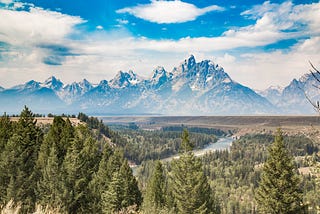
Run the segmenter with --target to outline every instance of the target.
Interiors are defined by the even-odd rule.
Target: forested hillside
[[[111,213],[132,206],[138,209],[142,202],[142,197],[135,178],[120,148],[112,148],[101,138],[101,134],[108,134],[108,129],[91,118],[86,125],[72,126],[69,120],[58,116],[54,117],[53,124],[47,129],[36,126],[34,114],[26,107],[21,113],[19,122],[11,122],[5,114],[0,120],[0,145],[1,149],[0,160],[0,198],[1,204],[6,204],[12,199],[16,207],[21,207],[21,213],[30,213],[34,211],[36,204],[64,213]]]

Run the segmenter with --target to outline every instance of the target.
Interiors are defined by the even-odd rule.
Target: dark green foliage
[[[43,144],[41,146],[38,163],[40,168],[42,167],[42,164],[45,164],[45,161],[48,156],[50,152],[51,147],[55,147],[56,152],[58,160],[58,162],[59,168],[62,163],[64,159],[71,142],[74,136],[74,128],[73,128],[69,119],[66,119],[66,121],[61,117],[59,116],[55,116],[57,117],[54,117],[53,123],[50,127],[50,129],[46,136],[45,136]]]
[[[4,152],[4,149],[9,139],[12,135],[13,129],[13,123],[11,122],[9,117],[5,114],[1,117],[0,118],[0,155],[3,150]]]
[[[122,209],[126,208],[132,205],[137,205],[138,207],[142,204],[142,199],[140,191],[139,191],[137,182],[135,178],[132,174],[132,171],[127,162],[124,158],[122,151],[116,150],[114,155],[110,157],[107,166],[108,170],[106,174],[110,181],[106,189],[103,190],[102,195],[102,213],[110,213],[110,211],[118,211]]]
[[[36,126],[35,116],[29,109],[25,108],[19,122],[11,122],[5,114],[0,120],[0,205],[13,198],[17,202],[22,202],[22,213],[32,213],[35,202],[50,207],[60,207],[62,211],[69,213],[108,213],[122,211],[133,205],[141,206],[142,198],[136,180],[124,156],[139,163],[145,160],[164,158],[182,151],[180,159],[169,162],[161,163],[157,161],[152,164],[143,164],[143,170],[137,171],[145,174],[139,176],[142,188],[145,192],[142,212],[148,213],[168,213],[172,212],[185,213],[257,213],[257,205],[254,200],[254,194],[258,187],[263,163],[267,158],[266,152],[273,139],[272,135],[248,135],[234,142],[229,151],[218,151],[205,155],[200,159],[195,157],[191,151],[193,147],[200,148],[207,144],[218,140],[215,136],[207,134],[213,130],[198,129],[194,128],[194,133],[185,132],[181,139],[181,133],[167,130],[158,131],[126,130],[119,132],[113,132],[98,119],[79,114],[83,121],[87,121],[88,125],[72,126],[70,120],[60,117],[55,117],[52,125],[42,126],[42,130]],[[313,161],[319,161],[315,153],[319,151],[318,145],[303,137],[296,136],[283,138],[290,154],[302,156],[298,160],[300,166],[308,166],[308,162],[303,158],[307,155],[313,155]],[[319,188],[313,175],[304,175],[301,185],[304,191],[304,200],[309,206],[309,210],[312,214],[317,212],[316,207],[319,202]],[[290,200],[295,194],[286,195],[286,200]],[[106,137],[112,138],[111,144]],[[293,178],[291,185],[296,182]]]
[[[211,190],[206,177],[203,171],[201,161],[194,156],[193,153],[184,153],[179,159],[172,162],[172,169],[171,186],[176,205],[177,211],[179,213],[191,214],[194,213],[210,213],[212,205]]]
[[[139,208],[142,202],[142,197],[141,192],[140,192],[138,187],[138,183],[135,177],[133,176],[131,168],[130,168],[128,163],[124,158],[120,169],[120,173],[122,176],[123,181],[124,179],[124,184],[123,188],[124,194],[124,198],[123,203],[124,207],[128,207],[132,205],[137,205]]]
[[[41,130],[36,125],[36,120],[34,119],[34,115],[26,106],[20,116],[19,120],[16,125],[13,136],[10,138],[1,155],[0,170],[1,170],[0,174],[3,186],[7,186],[5,201],[13,199],[17,202],[22,202],[22,212],[27,212],[32,210],[36,201],[36,193],[35,191],[38,178],[38,172],[36,166],[36,162],[38,158],[38,154],[43,137]]]
[[[40,172],[40,179],[37,186],[38,195],[38,199],[39,203],[45,206],[58,207],[62,205],[64,200],[64,178],[62,170],[62,165],[66,155],[68,149],[74,136],[74,130],[69,119],[64,120],[61,116],[55,116],[49,131],[45,137],[44,141],[41,146],[37,163],[37,166]]]
[[[38,203],[44,206],[48,206],[52,208],[56,208],[60,207],[63,203],[63,186],[64,182],[62,178],[61,166],[59,166],[58,154],[56,150],[56,147],[52,146],[50,150],[49,154],[46,160],[46,164],[40,169],[40,179],[37,186],[38,199]]]
[[[132,130],[137,130],[140,128],[134,123],[132,122],[128,124],[128,128]]]
[[[121,147],[124,148],[125,157],[130,160],[136,162],[134,163],[139,164],[144,161],[151,160],[163,159],[168,157],[179,153],[182,139],[181,138],[181,132],[159,131],[149,131],[139,130],[135,131],[131,130],[123,130],[117,134],[115,131],[112,138],[112,142]],[[211,143],[215,143],[217,141],[217,137],[214,135],[210,135],[198,133],[190,133],[190,140],[195,143],[194,147],[198,149],[203,147]]]
[[[10,199],[22,204],[22,213],[32,213],[36,203],[53,208],[58,208],[65,213],[102,213],[102,195],[112,191],[117,188],[109,184],[115,183],[116,172],[121,176],[121,209],[133,205],[141,206],[142,201],[141,194],[138,188],[137,182],[127,161],[119,150],[114,151],[104,140],[109,129],[95,118],[88,118],[89,125],[80,125],[74,129],[69,119],[55,116],[51,126],[44,126],[46,133],[44,139],[42,130],[37,125],[33,114],[26,106],[21,114],[18,122],[11,122],[6,115],[0,118],[0,192],[0,205],[7,203]],[[109,206],[117,206],[112,204]]]
[[[109,169],[108,166],[110,158],[113,157],[113,152],[111,148],[106,143],[102,151],[102,156],[99,165],[98,172],[94,173],[93,178],[90,182],[89,186],[92,197],[91,204],[92,212],[95,213],[101,213],[102,211],[101,202],[102,198],[101,197],[104,192],[107,191],[109,183],[110,183],[112,174]]]
[[[8,160],[6,156],[8,154],[1,154],[4,153],[8,143],[9,138],[12,136],[13,132],[13,124],[10,120],[8,116],[5,114],[0,118],[0,167],[0,202],[4,202],[5,201],[6,191],[6,185],[8,185],[9,180],[8,175],[6,172],[8,165],[7,167],[8,162],[2,162],[6,159]]]
[[[144,203],[145,210],[158,210],[166,206],[166,194],[167,196],[166,189],[166,178],[165,176],[163,167],[160,161],[156,161],[155,164],[152,176],[147,184],[146,192],[145,196]]]
[[[256,198],[259,205],[258,209],[265,213],[285,214],[286,213],[303,213],[302,198],[302,193],[299,187],[299,178],[296,172],[296,167],[294,164],[293,159],[289,154],[284,145],[282,133],[279,129],[275,137],[274,143],[270,146],[268,150],[269,154],[267,159],[263,167],[263,171],[259,185],[259,187],[256,194]]]
[[[107,137],[111,138],[113,134],[107,126],[105,126],[101,119],[100,122],[98,119],[94,117],[90,117],[83,113],[79,113],[77,118],[82,121],[85,122],[90,129],[94,129],[98,130],[99,134],[102,134],[106,136]]]
[[[189,133],[186,128],[185,130],[184,128],[182,135],[181,139],[182,139],[181,145],[180,147],[180,151],[185,153],[188,152],[192,151],[193,150],[195,145],[190,141],[189,137]]]
[[[206,177],[203,170],[202,164],[200,159],[197,159],[191,151],[193,147],[193,143],[190,142],[188,130],[184,130],[182,137],[182,145],[181,147],[184,153],[177,160],[173,160],[171,165],[172,169],[170,183],[170,185],[176,208],[177,213],[189,214],[196,213],[208,213],[212,212],[212,199],[211,195],[212,191],[209,185]]]
[[[65,181],[64,188],[65,193],[63,202],[65,203],[63,207],[65,207],[68,213],[87,213],[88,211],[91,197],[89,188],[89,184],[91,180],[93,175],[97,170],[100,159],[100,155],[98,151],[98,146],[96,141],[90,136],[90,132],[87,128],[83,126],[79,126],[76,130],[74,139],[71,143],[71,145],[68,149],[63,165],[62,170],[65,177]]]
[[[160,130],[167,132],[183,132],[184,129],[186,129],[191,133],[198,133],[212,135],[218,136],[220,137],[225,136],[229,133],[226,133],[225,131],[218,129],[211,128],[195,127],[186,127],[182,125],[183,126],[170,126],[164,127]]]
[[[124,190],[123,192],[124,181],[120,172],[114,172],[111,181],[107,189],[102,195],[102,213],[108,213],[106,214],[117,212],[121,210],[124,206],[123,207],[124,197]]]

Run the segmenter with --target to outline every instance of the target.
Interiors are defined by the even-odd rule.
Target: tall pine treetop
[[[287,213],[303,213],[302,194],[299,188],[300,179],[299,179],[293,159],[293,158],[288,152],[284,144],[282,132],[280,129],[278,129],[275,138],[275,140],[272,144],[268,149],[269,155],[264,165],[260,183],[259,182],[259,187],[256,193],[256,199],[258,203],[258,209],[264,213],[286,214]]]
[[[191,142],[189,138],[189,133],[187,129],[184,129],[182,135],[181,140],[182,138],[181,146],[180,150],[184,153],[186,153],[192,151],[194,148],[194,143]]]

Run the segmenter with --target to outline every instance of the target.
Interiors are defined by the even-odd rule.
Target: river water
[[[211,151],[224,150],[229,149],[231,147],[232,143],[235,140],[231,137],[223,137],[225,138],[220,138],[216,143],[212,143],[203,148],[199,150],[195,150],[194,153],[196,156],[200,156],[205,154],[206,153]]]
[[[230,137],[222,137],[224,138],[220,138],[217,142],[208,144],[208,145],[201,149],[195,150],[193,151],[196,157],[197,156],[201,156],[211,151],[224,150],[228,149],[231,147],[232,143],[234,140],[234,138]],[[170,161],[173,159],[179,158],[179,155],[174,155],[172,156],[161,160],[164,161]]]

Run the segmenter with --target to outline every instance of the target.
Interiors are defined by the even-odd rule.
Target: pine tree
[[[0,154],[4,149],[7,142],[12,135],[13,127],[13,123],[11,122],[9,117],[5,114],[1,117],[0,118]]]
[[[21,152],[21,147],[17,147],[16,142],[17,142],[21,141],[21,137],[16,134],[14,134],[9,140],[4,150],[1,155],[0,170],[1,182],[3,183],[1,187],[2,191],[4,191],[3,195],[1,196],[3,201],[1,202],[6,203],[12,199],[15,199],[17,194],[18,186],[19,186],[17,182],[16,183],[16,179],[18,176],[18,170],[20,165],[22,164],[20,159],[18,159],[19,155]]]
[[[98,145],[96,141],[91,137],[90,132],[85,126],[78,126],[75,133],[75,137],[71,144],[71,145],[67,152],[62,168],[62,173],[63,173],[65,182],[63,187],[64,191],[63,208],[69,213],[86,213],[90,212],[90,206],[92,198],[89,188],[89,184],[94,174],[98,169],[98,165],[100,160],[100,153],[98,150]]]
[[[314,200],[315,200],[318,205],[316,208],[319,214],[320,212],[320,193],[319,195],[320,191],[320,176],[319,178],[320,172],[320,164],[318,161],[316,164],[315,162],[314,171],[313,173],[317,175],[318,175],[315,181],[316,181],[316,184],[315,191],[318,192],[318,193],[315,198]]]
[[[6,159],[6,154],[2,155],[3,151],[4,152],[10,138],[13,134],[13,123],[11,122],[9,117],[5,114],[0,118],[0,202],[4,203],[5,202],[6,190],[9,180],[8,179],[7,167],[8,167],[7,163],[4,163],[3,160]]]
[[[118,172],[114,172],[110,183],[107,190],[102,195],[102,213],[110,214],[113,213],[118,212],[123,208],[124,194],[123,187],[125,184],[123,179],[121,173]]]
[[[36,200],[36,186],[38,179],[38,174],[36,166],[36,162],[38,158],[38,154],[43,137],[43,133],[41,132],[40,128],[36,126],[36,120],[34,119],[34,115],[26,106],[21,114],[15,129],[15,133],[10,139],[8,144],[5,149],[3,157],[8,164],[8,175],[10,178],[10,184],[7,189],[7,200],[13,199],[16,202],[22,202],[22,212],[30,212],[34,207]]]
[[[63,182],[61,176],[61,174],[56,147],[52,146],[50,149],[50,151],[47,161],[46,159],[46,164],[43,168],[39,169],[41,170],[40,182],[39,180],[37,187],[38,195],[38,199],[37,203],[39,203],[44,206],[48,206],[52,208],[58,208],[62,205],[63,199],[63,192],[62,188],[63,186]]]
[[[60,135],[60,143],[59,150],[58,154],[59,164],[62,164],[68,149],[70,146],[75,134],[75,129],[72,124],[68,117],[65,121],[62,131]]]
[[[258,203],[259,207],[258,208],[264,213],[284,214],[289,213],[303,213],[302,194],[299,188],[299,179],[293,159],[289,154],[284,145],[282,132],[278,128],[273,144],[268,148],[269,155],[263,167],[263,172],[261,176],[261,180],[259,184],[259,187],[256,193],[256,199]]]
[[[127,160],[123,158],[122,163],[120,170],[120,173],[122,177],[124,185],[123,187],[124,195],[122,205],[125,208],[130,206],[135,205],[138,207],[140,206],[142,202],[142,198],[141,193],[138,187],[138,183],[136,179],[133,175],[132,170],[129,165]]]
[[[57,152],[59,165],[61,165],[69,147],[72,140],[74,136],[74,129],[71,124],[70,120],[67,117],[66,121],[60,116],[55,116],[53,122],[47,135],[44,143],[46,147],[47,151],[45,151],[48,155],[48,148],[50,148],[55,145]]]
[[[212,191],[204,174],[202,164],[200,160],[196,158],[192,152],[191,153],[192,147],[190,141],[188,137],[188,132],[185,130],[182,139],[182,148],[184,152],[179,159],[172,162],[172,172],[170,185],[172,190],[172,192],[176,205],[176,211],[179,213],[189,214],[194,213],[208,213],[212,212],[212,199],[211,195]]]
[[[141,192],[139,190],[137,181],[133,175],[130,167],[121,150],[116,149],[110,157],[106,166],[107,171],[103,170],[103,174],[105,177],[106,181],[105,185],[108,187],[101,192],[102,203],[101,205],[103,213],[110,213],[112,209],[114,213],[115,212],[133,205],[140,206],[142,202]],[[117,185],[121,185],[121,192],[119,189],[120,187]]]
[[[189,133],[186,128],[185,130],[184,128],[182,135],[182,139],[180,151],[185,153],[188,152],[192,151],[194,148],[194,143],[191,142],[189,138]]]
[[[69,120],[67,118],[66,122],[61,116],[55,116],[52,124],[49,131],[45,137],[44,141],[41,146],[37,162],[37,166],[39,171],[39,175],[40,179],[37,186],[37,191],[38,203],[55,208],[61,206],[63,199],[63,186],[64,180],[61,173],[62,164],[66,154],[68,148],[70,144],[74,134],[74,130]]]
[[[163,209],[166,205],[166,180],[163,167],[160,161],[159,160],[155,162],[155,165],[153,173],[148,183],[147,182],[146,193],[144,199],[144,209],[145,211],[156,212],[161,209]]]
[[[102,153],[102,157],[99,164],[99,168],[97,172],[95,173],[94,174],[92,179],[90,182],[89,186],[92,197],[91,203],[90,206],[93,214],[94,213],[102,213],[101,200],[102,193],[107,191],[108,187],[109,184],[112,178],[113,177],[109,177],[108,161],[113,154],[113,152],[111,148],[108,144],[104,144],[103,150]]]

